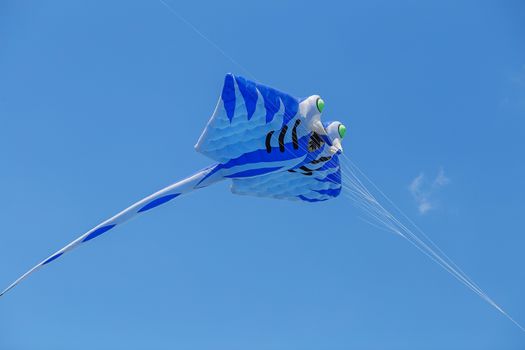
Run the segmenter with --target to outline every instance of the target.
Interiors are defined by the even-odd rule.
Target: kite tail
[[[196,189],[205,187],[223,179],[220,175],[213,171],[217,165],[212,165],[185,179],[168,186],[153,194],[135,203],[114,216],[96,226],[79,237],[38,264],[20,277],[0,293],[0,297],[10,290],[31,274],[40,268],[59,258],[67,252],[86,242],[91,240],[109,231],[136,216],[168,202],[179,196],[190,192]]]

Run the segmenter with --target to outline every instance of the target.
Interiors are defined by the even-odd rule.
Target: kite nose
[[[342,154],[343,153],[343,149],[341,143],[339,139],[335,139],[332,143],[332,145],[330,148],[330,153],[333,154],[337,153],[339,150]]]

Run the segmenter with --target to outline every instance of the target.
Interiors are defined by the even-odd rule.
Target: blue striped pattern
[[[304,201],[309,202],[320,202],[328,200],[326,199],[328,198],[319,199],[313,198],[309,198],[305,196],[301,195],[299,195],[298,198]]]
[[[330,189],[316,190],[314,191],[320,194],[329,196],[333,197],[337,197],[340,193],[341,192],[341,188],[340,187],[335,189]]]
[[[140,213],[152,209],[169,201],[175,198],[181,194],[176,192],[175,194],[171,194],[160,197],[150,202],[139,209],[136,213]],[[85,237],[81,242],[83,243],[91,240],[101,235],[110,230],[116,226],[116,224],[109,224],[96,229]],[[60,252],[50,257],[44,261],[41,265],[45,265],[57,259],[62,256],[65,252]]]
[[[291,129],[293,120],[298,117],[299,105],[300,101],[296,98],[273,88],[254,82],[239,76],[228,74],[225,76],[219,104],[198,141],[196,147],[198,151],[220,163],[224,163],[243,154],[250,153],[264,145],[266,135],[271,131],[280,130],[286,125]]]
[[[242,77],[236,77],[235,79],[237,83],[239,90],[241,93],[245,102],[247,113],[247,118],[249,121],[252,117],[255,111],[258,98],[257,88],[255,83],[246,79]]]
[[[236,98],[235,91],[235,82],[242,96],[248,113],[248,120],[250,120],[255,110],[258,98],[257,90],[263,98],[266,111],[266,123],[270,123],[279,109],[281,102],[283,103],[285,109],[284,114],[284,119],[282,125],[286,125],[297,113],[299,105],[299,100],[285,93],[267,86],[253,82],[242,77],[235,77],[231,74],[227,74],[225,78],[224,84],[221,96],[228,117],[231,122],[235,115]]]
[[[236,177],[233,181],[232,192],[236,194],[251,195],[281,199],[300,200],[308,202],[318,202],[328,200],[336,197],[340,195],[342,186],[338,155],[334,155],[330,160],[325,162],[316,168],[310,164],[308,168],[312,170],[310,174],[305,174],[305,170],[301,169],[299,166],[294,168],[294,172],[284,171],[278,171],[253,177],[242,178]]]
[[[152,209],[169,201],[170,201],[180,195],[180,193],[173,193],[175,194],[170,194],[156,199],[145,205],[137,211],[140,212],[138,213],[142,212]]]
[[[56,254],[52,256],[43,262],[42,265],[45,265],[55,260],[61,256],[63,255],[63,253],[60,253]]]
[[[231,123],[235,113],[236,96],[235,95],[235,86],[233,76],[234,75],[228,74],[225,78],[223,89],[221,96],[223,101],[227,116]]]
[[[82,240],[82,242],[86,242],[92,239],[97,237],[102,234],[108,231],[114,227],[116,226],[116,224],[112,224],[110,225],[102,226],[91,233]]]

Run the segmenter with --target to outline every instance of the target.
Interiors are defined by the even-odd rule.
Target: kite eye
[[[319,112],[322,112],[324,108],[324,100],[320,98],[318,98],[316,102],[316,105]]]
[[[344,138],[344,137],[346,133],[346,127],[342,124],[340,124],[338,128],[339,136],[342,138],[340,139]]]

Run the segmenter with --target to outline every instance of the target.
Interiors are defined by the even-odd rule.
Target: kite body
[[[57,259],[70,250],[109,231],[133,217],[171,201],[181,195],[226,179],[232,179],[232,193],[311,202],[321,202],[337,197],[341,191],[341,176],[338,156],[342,152],[341,141],[346,130],[340,122],[322,123],[320,119],[324,103],[317,94],[301,100],[274,89],[227,73],[219,101],[212,116],[195,146],[196,150],[217,162],[190,177],[169,186],[145,198],[93,228],[28,271],[2,292],[0,297],[39,268]]]

